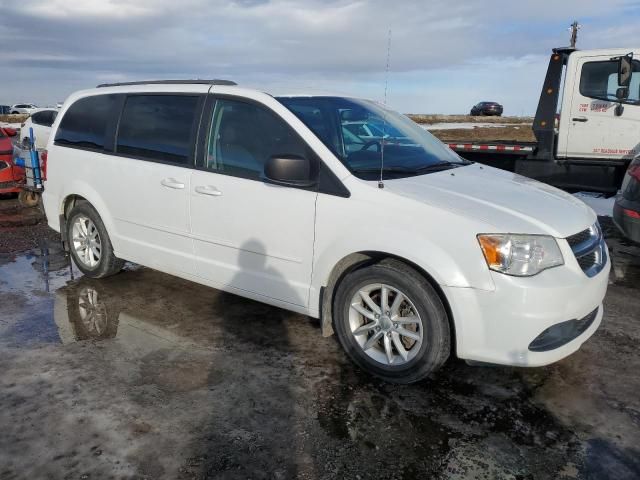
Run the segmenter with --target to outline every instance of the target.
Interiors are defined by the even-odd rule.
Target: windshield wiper
[[[415,168],[399,167],[384,167],[382,168],[372,168],[352,169],[352,172],[357,173],[377,173],[381,171],[384,173],[390,172],[391,173],[415,173]]]
[[[433,164],[427,165],[414,169],[414,171],[419,172],[433,171],[440,170],[444,170],[450,168],[455,168],[462,165],[462,164],[447,161],[438,162]]]
[[[391,166],[382,168],[383,173],[394,173],[413,174],[431,171],[435,171],[444,170],[450,168],[454,168],[465,165],[467,163],[444,161],[432,164],[416,167],[409,167]],[[381,168],[365,168],[361,169],[353,169],[353,173],[376,173],[381,171]]]

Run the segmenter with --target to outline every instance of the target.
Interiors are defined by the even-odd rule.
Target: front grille
[[[596,263],[597,259],[595,252],[593,252],[578,258],[578,263],[584,272],[590,268]]]
[[[5,162],[4,161],[0,161],[0,171],[5,169],[9,167],[9,165]]]
[[[568,237],[566,239],[574,254],[578,264],[585,274],[590,277],[597,275],[604,267],[607,261],[607,250],[602,230],[597,222],[589,228]]]
[[[591,229],[586,229],[582,231],[567,238],[569,244],[573,249],[573,247],[590,239],[591,237]]]
[[[16,183],[14,181],[11,181],[7,182],[0,182],[0,189],[8,188],[12,188],[15,187]]]

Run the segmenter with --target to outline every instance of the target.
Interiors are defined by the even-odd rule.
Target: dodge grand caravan
[[[407,118],[373,102],[352,98],[325,96],[274,96],[240,87],[228,81],[166,81],[103,86],[71,95],[58,115],[48,145],[48,177],[43,198],[49,224],[66,238],[73,260],[87,277],[115,275],[127,260],[229,292],[321,319],[323,335],[335,333],[347,354],[361,368],[388,381],[406,383],[419,380],[442,365],[451,353],[469,361],[522,366],[541,366],[558,360],[577,350],[600,325],[610,263],[596,215],[589,207],[566,193],[523,177],[466,161]],[[371,125],[384,132],[380,137],[359,136],[358,130],[345,128],[355,123]]]

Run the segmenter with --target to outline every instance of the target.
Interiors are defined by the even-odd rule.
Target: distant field
[[[443,142],[462,141],[487,142],[493,141],[514,142],[534,142],[535,138],[531,129],[529,126],[507,126],[503,127],[476,127],[469,129],[457,129],[435,130],[429,131]]]
[[[511,142],[531,142],[536,141],[531,128],[533,117],[496,117],[461,115],[424,114],[408,114],[410,118],[427,129],[435,136],[445,142],[463,141],[484,142],[496,141]],[[460,124],[461,128],[456,128],[454,124]]]
[[[21,123],[25,121],[28,117],[29,116],[25,114],[21,114],[17,115],[13,114],[11,115],[0,115],[0,122],[9,123]]]
[[[490,123],[513,124],[532,123],[534,117],[515,117],[503,116],[499,117],[493,116],[481,116],[459,115],[429,114],[407,114],[407,116],[417,123],[426,125],[440,123]]]

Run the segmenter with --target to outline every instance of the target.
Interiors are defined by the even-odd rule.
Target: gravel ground
[[[20,206],[15,195],[0,196],[0,255],[26,251],[38,247],[40,243],[43,239],[54,241],[58,239],[58,234],[49,228],[39,208],[24,208]]]
[[[97,281],[85,278],[69,266],[45,224],[9,229],[0,227],[0,238],[7,251],[0,259],[0,479],[55,478],[206,478],[405,479],[422,478],[547,479],[640,479],[640,358],[637,347],[640,336],[640,248],[621,240],[607,218],[602,219],[615,262],[601,327],[579,352],[546,368],[472,367],[454,359],[430,379],[408,387],[382,383],[359,371],[347,360],[334,338],[322,338],[315,320],[132,265],[114,277]],[[47,274],[43,273],[43,251],[23,249],[33,244],[48,245]]]

